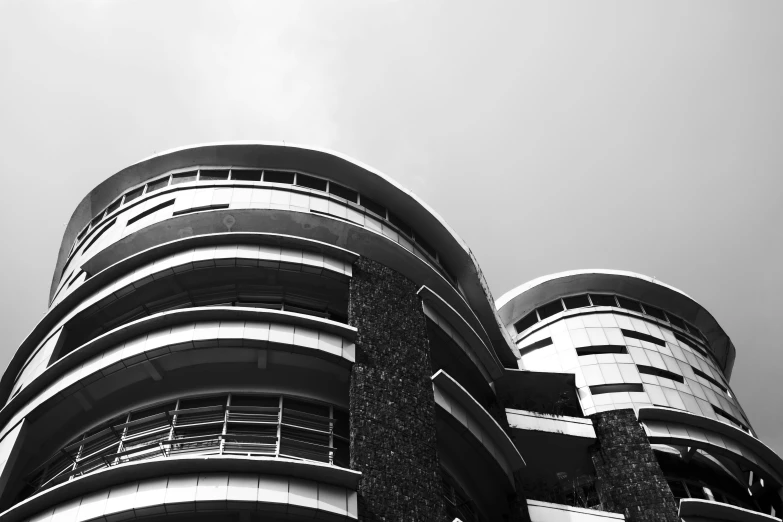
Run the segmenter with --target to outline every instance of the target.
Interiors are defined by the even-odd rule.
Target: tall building
[[[384,175],[336,153],[281,144],[235,143],[188,147],[157,155],[118,172],[87,194],[72,216],[60,247],[47,313],[17,350],[0,383],[0,521],[228,520],[499,521],[633,521],[780,520],[783,460],[758,439],[728,383],[736,350],[713,316],[684,293],[638,274],[595,270],[564,273],[535,280],[502,297],[497,309],[472,252],[425,203]]]

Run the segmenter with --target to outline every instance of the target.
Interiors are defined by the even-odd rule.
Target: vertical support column
[[[351,372],[350,393],[350,438],[351,468],[363,472],[358,491],[359,521],[445,521],[445,506],[442,498],[436,442],[435,404],[430,372],[431,368],[426,322],[414,283],[398,273],[372,260],[361,258],[354,264],[350,290],[349,323],[357,328],[356,361]]]
[[[637,420],[633,409],[624,409],[603,412],[591,416],[598,441],[592,456],[600,484],[599,493],[602,501],[607,510],[625,514],[628,521],[635,522],[679,522],[677,505],[642,427]]]

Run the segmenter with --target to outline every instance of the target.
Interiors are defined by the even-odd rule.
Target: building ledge
[[[38,493],[0,514],[0,522],[9,522],[23,520],[49,508],[79,496],[120,484],[156,477],[181,474],[227,472],[232,473],[259,473],[292,477],[310,480],[356,490],[361,476],[360,472],[321,463],[258,457],[223,456],[171,457],[123,464],[104,469],[61,484]]]
[[[503,365],[491,347],[487,344],[479,333],[469,324],[467,319],[436,293],[426,286],[422,286],[417,293],[427,306],[432,307],[436,313],[445,319],[465,340],[484,366],[493,379],[497,379],[503,376]],[[478,319],[474,316],[476,323],[480,325]]]
[[[532,522],[609,522],[612,520],[625,521],[624,515],[610,512],[576,507],[534,500],[527,500],[528,511]]]
[[[591,419],[566,416],[553,416],[529,411],[506,408],[505,412],[510,426],[514,429],[546,432],[559,435],[595,439],[596,437]]]
[[[781,522],[781,519],[770,515],[727,504],[707,500],[688,498],[680,500],[679,512],[679,516],[684,522],[697,521],[701,522],[705,520],[714,521],[741,522]]]

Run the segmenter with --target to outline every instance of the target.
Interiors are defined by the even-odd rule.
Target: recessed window
[[[617,299],[620,307],[637,312],[642,313],[641,305],[636,301],[629,299],[623,297],[617,296]]]
[[[715,379],[704,372],[697,368],[692,366],[692,368],[695,374],[711,383],[717,387],[725,393],[728,393],[728,389],[721,383]]]
[[[678,317],[668,313],[666,314],[671,324],[684,330],[686,330],[685,324],[683,320]]]
[[[120,206],[123,198],[119,198],[116,200],[108,206],[106,210],[106,214],[107,216],[116,211]]]
[[[265,170],[263,180],[266,182],[272,183],[293,184],[295,175],[291,172],[278,171],[270,170]]]
[[[370,198],[364,195],[361,196],[360,204],[367,209],[381,217],[386,218],[386,209],[381,205],[377,203]]]
[[[577,355],[580,356],[604,354],[627,354],[627,348],[623,345],[593,345],[595,346],[580,347],[576,349]]]
[[[649,342],[661,346],[665,346],[665,341],[651,335],[638,332],[630,330],[622,329],[621,330],[624,336],[640,340]]]
[[[140,187],[131,191],[126,194],[124,200],[124,204],[126,204],[140,197],[144,191],[144,187]]]
[[[90,228],[94,228],[102,219],[103,215],[103,213],[100,213],[100,214],[93,218],[90,225],[92,227]]]
[[[652,316],[656,318],[664,321],[666,320],[666,316],[662,310],[656,307],[650,305],[644,304],[644,310],[646,314]]]
[[[175,200],[171,198],[171,200],[165,202],[157,205],[147,210],[142,212],[138,215],[133,217],[128,220],[127,224],[130,225],[160,210],[169,206],[173,205]]]
[[[685,323],[687,329],[690,333],[706,342],[707,340],[706,338],[701,331],[696,327],[690,323],[686,322]]]
[[[219,210],[229,208],[229,204],[213,204],[211,205],[207,205],[196,207],[192,207],[188,209],[184,209],[173,212],[173,216],[178,216],[186,214],[204,211],[213,210]]]
[[[329,191],[330,193],[354,203],[358,203],[358,192],[352,190],[348,188],[333,182],[329,182]]]
[[[586,294],[582,295],[572,296],[564,298],[563,297],[563,301],[567,309],[574,309],[579,308],[586,307],[590,306],[590,302]]]
[[[260,182],[262,175],[262,171],[255,169],[242,169],[240,170],[232,169],[231,174],[231,179],[237,181]]]
[[[200,172],[200,181],[217,181],[228,180],[229,174],[229,169],[201,169]]]
[[[197,178],[197,171],[188,171],[190,172],[185,172],[174,174],[172,176],[171,185],[175,185],[184,183],[195,182]]]
[[[299,173],[296,176],[296,185],[297,185],[325,192],[327,187],[327,183],[325,180],[318,178]]]
[[[89,227],[85,227],[85,228],[81,230],[81,231],[76,238],[77,242],[82,240],[88,231],[89,229]]]
[[[168,186],[169,181],[169,177],[167,176],[154,181],[147,184],[147,188],[146,193],[150,193]]]
[[[553,344],[551,337],[548,337],[535,342],[527,346],[519,348],[521,352],[526,353],[543,347],[548,346]]]
[[[389,212],[388,217],[389,221],[396,226],[405,234],[410,237],[414,235],[411,227],[401,219],[393,213]]]
[[[628,392],[644,392],[643,384],[629,383],[619,383],[617,384],[609,384],[590,386],[589,388],[592,395],[597,395],[609,393]]]
[[[415,238],[415,242],[428,254],[434,259],[437,257],[436,250],[428,243],[421,237],[417,235]]]
[[[749,430],[741,421],[729,413],[722,409],[716,406],[711,404],[712,407],[716,414],[728,420],[732,423],[741,427],[744,431],[748,432]]]
[[[542,320],[552,316],[558,313],[563,311],[563,306],[559,299],[537,308],[540,317]]]
[[[702,355],[706,358],[710,358],[709,354],[701,347],[699,346],[693,341],[682,335],[677,332],[674,332],[675,338],[679,341]]]
[[[515,323],[514,326],[517,332],[520,333],[532,326],[538,322],[538,318],[535,310],[534,310]]]
[[[590,294],[590,298],[594,306],[607,306],[616,307],[617,305],[614,295],[598,294]]]
[[[113,226],[117,219],[114,219],[104,225],[100,230],[99,229],[87,244],[84,249],[84,253],[109,229]]]
[[[655,367],[643,365],[637,365],[638,371],[641,373],[667,378],[677,382],[684,383],[684,379],[682,376],[670,371],[661,369]]]

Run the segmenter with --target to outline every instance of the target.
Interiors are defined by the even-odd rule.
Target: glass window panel
[[[177,173],[172,176],[171,185],[175,185],[183,183],[192,182],[196,181],[197,175],[197,171],[188,171],[190,172]]]
[[[217,180],[215,181],[227,180],[229,176],[229,169],[200,169],[200,175],[199,180],[203,181]]]
[[[563,307],[561,301],[558,299],[540,307],[537,309],[540,317],[542,320],[563,311]]]
[[[586,294],[581,295],[573,296],[563,298],[564,303],[567,309],[573,309],[590,306],[590,303]]]
[[[291,172],[275,171],[269,170],[265,170],[263,181],[271,183],[276,183],[293,184],[295,175]]]
[[[297,185],[325,192],[327,187],[327,181],[322,179],[306,175],[305,174],[297,173],[296,178],[296,185]]]
[[[642,311],[640,304],[636,301],[629,299],[623,297],[617,296],[617,299],[620,307],[641,313]]]
[[[616,308],[617,304],[613,295],[599,294],[590,294],[590,298],[594,306],[612,306]]]

